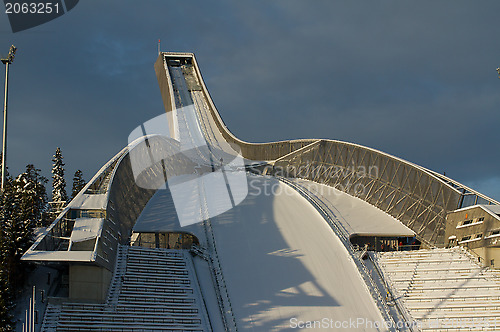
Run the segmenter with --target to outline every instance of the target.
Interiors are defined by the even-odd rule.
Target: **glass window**
[[[462,205],[461,208],[470,206],[475,205],[477,195],[476,197],[476,195],[468,194],[470,195],[465,195],[463,199]]]
[[[489,203],[490,202],[486,199],[481,197],[478,197],[477,202],[476,204],[481,205],[488,205]]]

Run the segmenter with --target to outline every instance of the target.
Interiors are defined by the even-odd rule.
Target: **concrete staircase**
[[[382,269],[384,275],[396,295],[400,297],[411,315],[422,331],[461,331],[466,330],[489,331],[500,331],[500,272],[482,267],[465,249],[457,247],[448,249],[437,249],[380,253],[375,256],[378,264]]]
[[[139,247],[120,246],[113,278],[111,283],[106,304],[64,303],[58,308],[49,306],[44,319],[43,331],[195,331],[202,332],[211,330],[209,321],[197,283],[189,251],[185,250],[150,249]]]

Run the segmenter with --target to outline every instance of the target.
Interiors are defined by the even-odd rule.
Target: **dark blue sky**
[[[447,175],[500,201],[500,83],[495,70],[500,64],[500,1],[425,1],[411,2],[389,1],[380,2],[292,1],[141,1],[83,0],[66,15],[36,28],[13,34],[5,14],[0,13],[0,53],[6,53],[13,42],[19,49],[11,73],[9,112],[9,142],[8,163],[11,173],[17,175],[27,163],[33,163],[50,177],[51,157],[57,146],[61,146],[67,167],[67,181],[71,182],[73,171],[81,167],[87,180],[108,160],[127,144],[128,134],[139,124],[161,113],[163,106],[153,67],[157,54],[157,40],[161,38],[163,51],[195,52],[209,90],[225,122],[233,133],[244,140],[259,142],[296,138],[329,138],[354,142],[378,149],[440,172],[446,171]]]

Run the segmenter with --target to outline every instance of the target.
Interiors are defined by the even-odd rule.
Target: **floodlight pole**
[[[1,60],[2,63],[6,65],[5,80],[4,101],[3,124],[3,130],[2,153],[2,163],[1,176],[2,176],[0,189],[2,194],[4,192],[6,176],[6,157],[7,135],[7,119],[8,97],[8,83],[9,65],[12,64],[17,49],[13,44],[10,48],[9,53],[7,58]]]
[[[8,83],[9,65],[9,61],[5,62],[6,67],[5,78],[4,103],[3,118],[3,129],[2,152],[2,161],[1,177],[2,175],[1,184],[1,192],[3,193],[5,187],[5,183],[6,175],[5,177],[6,163],[6,156],[7,134],[7,118],[8,96]]]

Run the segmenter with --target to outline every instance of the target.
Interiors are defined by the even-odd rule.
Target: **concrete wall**
[[[445,235],[446,243],[449,247],[458,244],[472,249],[486,247],[500,247],[499,237],[495,237],[487,238],[492,230],[500,229],[500,221],[492,215],[479,206],[469,208],[451,212],[446,216],[447,223]],[[459,242],[466,236],[471,236],[471,240],[478,234],[482,234],[481,239],[460,244]],[[473,221],[467,226],[458,226],[466,220]],[[451,242],[449,238],[453,236],[457,237],[455,243]],[[479,218],[484,218],[483,222],[479,222]],[[500,261],[498,263],[500,266]]]
[[[500,248],[498,247],[483,247],[485,248],[480,248],[472,249],[471,251],[475,253],[477,255],[481,257],[481,262],[482,262],[484,266],[488,266],[492,268],[499,269],[500,269]]]
[[[69,298],[73,300],[88,300],[94,302],[104,302],[106,298],[108,287],[110,283],[112,275],[112,272],[104,268],[90,265],[70,265],[69,270]]]
[[[489,266],[497,269],[500,268],[500,237],[490,237],[492,231],[500,229],[500,221],[480,206],[474,206],[470,208],[451,212],[447,216],[447,225],[445,234],[445,238],[448,246],[453,246],[458,245],[466,247],[475,254],[481,258],[481,263],[485,266]],[[479,235],[480,234],[482,238],[469,242],[459,243],[464,237],[469,236],[473,239]],[[473,222],[464,227],[459,227],[463,222],[468,220]],[[484,218],[483,222],[479,222],[480,218]]]

